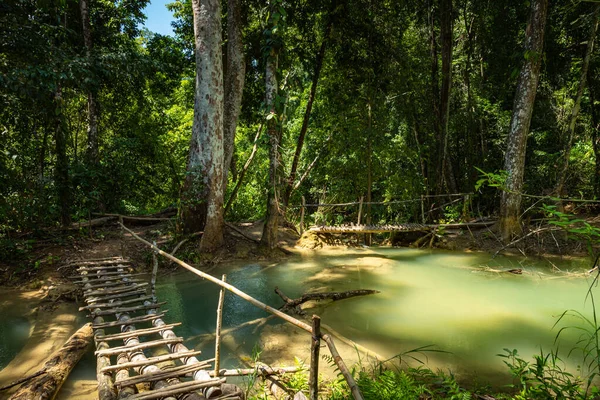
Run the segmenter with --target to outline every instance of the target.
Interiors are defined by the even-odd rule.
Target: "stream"
[[[556,327],[557,318],[567,309],[574,309],[591,316],[591,303],[584,298],[592,277],[563,274],[567,271],[580,274],[590,268],[590,261],[583,259],[560,259],[544,260],[503,256],[493,259],[489,254],[408,249],[373,248],[369,249],[325,250],[300,254],[277,263],[236,263],[220,266],[210,272],[215,276],[227,275],[227,281],[254,297],[277,308],[283,301],[273,292],[276,285],[292,299],[308,291],[339,291],[357,289],[377,289],[379,294],[317,305],[308,312],[320,315],[323,322],[348,338],[386,358],[390,358],[424,346],[437,350],[410,354],[419,362],[406,355],[401,360],[418,366],[421,361],[430,368],[454,372],[459,378],[500,386],[510,382],[507,369],[498,355],[504,348],[517,349],[524,359],[529,360],[542,349],[546,352],[557,347],[568,368],[575,372],[582,359],[575,351],[567,360],[567,353],[574,347],[579,335],[575,330],[565,330],[555,342],[559,326],[580,324],[576,319],[566,319]],[[168,301],[166,322],[180,321],[184,324],[174,331],[189,340],[185,344],[203,351],[201,358],[213,358],[215,318],[219,287],[185,271],[179,273],[159,277],[157,290],[160,301]],[[273,365],[293,365],[295,356],[308,363],[309,335],[279,320],[271,319],[266,324],[248,326],[225,335],[223,341],[222,367],[231,368],[252,362],[253,349],[261,348],[260,360]],[[59,398],[92,398],[95,394],[95,359],[91,350],[73,371]],[[264,312],[228,292],[225,299],[223,329],[266,316]],[[360,358],[365,363],[373,360],[342,343],[342,355],[350,365]],[[521,268],[523,275],[494,272],[494,270]],[[80,312],[77,323],[85,323],[85,316]],[[3,349],[1,354],[14,354],[15,350]],[[552,264],[561,269],[563,273],[553,271]],[[87,382],[87,391],[77,384]]]

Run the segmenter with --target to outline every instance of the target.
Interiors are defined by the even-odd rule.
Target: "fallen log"
[[[275,291],[284,301],[286,303],[279,309],[284,310],[292,310],[301,315],[305,315],[304,314],[300,307],[303,303],[314,300],[330,300],[334,301],[361,296],[380,293],[380,291],[374,290],[368,290],[364,289],[339,292],[308,293],[303,294],[300,298],[292,299],[287,296],[276,286]]]
[[[91,324],[87,324],[82,327],[73,335],[69,339],[60,349],[56,351],[44,365],[41,370],[45,372],[25,382],[17,392],[10,397],[10,400],[19,400],[46,399],[51,400],[55,398],[59,390],[73,368],[81,358],[92,341],[93,335]]]

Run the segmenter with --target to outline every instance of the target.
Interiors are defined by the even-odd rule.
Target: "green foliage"
[[[423,396],[428,392],[425,385],[417,383],[414,378],[403,371],[395,372],[388,370],[376,375],[370,375],[363,371],[358,375],[357,383],[365,398],[371,400],[390,400],[413,399]]]
[[[548,223],[559,227],[563,229],[567,232],[569,238],[576,240],[581,240],[585,241],[590,256],[594,257],[594,246],[600,245],[600,228],[594,226],[582,219],[578,218],[571,214],[560,211],[555,205],[549,205],[543,204],[541,208],[548,219]]]
[[[558,356],[557,352],[545,353],[541,349],[539,355],[534,356],[534,363],[531,363],[519,357],[517,350],[504,349],[505,353],[497,355],[503,358],[513,377],[518,382],[512,386],[519,391],[514,398],[518,400],[535,399],[584,399],[588,397],[580,379],[565,371],[562,361]]]

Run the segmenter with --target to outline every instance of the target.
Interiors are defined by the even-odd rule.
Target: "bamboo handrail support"
[[[121,227],[120,234],[121,239],[120,244],[120,257],[123,258],[124,256],[124,229],[122,228]],[[123,217],[121,216],[119,216],[119,220],[118,218],[119,223],[123,228],[124,226],[123,221]]]
[[[310,400],[318,400],[318,373],[319,363],[320,341],[321,336],[320,325],[320,317],[316,315],[312,315],[312,324],[311,353],[310,365],[309,386],[309,392]]]
[[[217,311],[217,315],[215,337],[215,355],[214,374],[215,378],[219,376],[220,366],[220,345],[221,337],[222,317],[223,307],[225,292],[225,288],[221,288],[219,296]],[[226,276],[224,273],[222,276],[222,282],[226,282]]]
[[[300,235],[302,235],[304,231],[304,225],[305,209],[305,205],[306,203],[305,198],[303,195],[301,199],[302,201],[301,213],[300,218],[300,228],[299,226]]]
[[[156,303],[156,282],[158,266],[158,260],[156,251],[153,251],[152,257],[153,259],[153,267],[151,281],[151,293],[152,297]],[[153,246],[157,248],[156,243],[157,242],[153,241]]]
[[[357,221],[357,225],[361,225],[362,211],[363,202],[363,198],[361,195],[359,202],[358,216]]]
[[[235,287],[195,268],[168,253],[164,252],[156,246],[141,237],[131,230],[126,227],[120,221],[119,223],[123,229],[128,232],[135,238],[153,249],[159,254],[168,259],[181,266],[194,274],[212,282],[226,289],[259,308],[284,320],[301,329],[312,334],[312,326],[305,323],[261,302]],[[326,342],[336,363],[346,380],[350,388],[355,400],[364,400],[362,395],[352,376],[340,355],[334,345],[333,340],[329,335],[326,334],[321,336]]]

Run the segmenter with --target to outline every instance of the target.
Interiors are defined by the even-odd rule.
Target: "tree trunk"
[[[440,118],[440,94],[438,74],[438,52],[437,48],[436,35],[434,11],[434,0],[429,0],[429,9],[428,16],[430,28],[430,46],[431,68],[430,72],[431,86],[431,98],[433,118],[433,137],[430,141],[430,149],[434,149],[438,147],[441,135]],[[429,160],[429,170],[432,176],[434,172],[438,176],[433,176],[427,183],[433,186],[437,184],[440,180],[438,168],[434,157],[430,153]],[[426,191],[429,192],[429,186]]]
[[[55,398],[62,385],[75,365],[85,353],[93,338],[93,331],[90,324],[86,324],[73,335],[69,339],[59,350],[54,353],[41,369],[42,373],[27,382],[14,394],[10,398],[10,400],[51,399]]]
[[[448,138],[449,134],[448,129],[451,85],[452,51],[452,41],[453,37],[452,32],[452,0],[440,0],[440,34],[442,66],[442,82],[440,96],[440,139],[438,145],[438,193],[442,193],[446,189],[456,193],[457,191],[451,161],[450,163],[448,152]]]
[[[525,61],[520,72],[514,103],[507,143],[504,168],[508,174],[501,200],[499,226],[501,235],[504,241],[509,241],[517,234],[521,232],[520,218],[521,200],[521,192],[523,183],[527,137],[530,125],[541,65],[548,0],[531,0],[531,11],[526,31],[524,49]]]
[[[223,143],[223,79],[221,41],[221,9],[219,0],[193,0],[196,71],[196,82],[193,129],[187,168],[187,174],[181,198],[180,213],[180,228],[185,234],[204,230],[200,243],[200,251],[212,251],[221,246],[223,242],[223,201],[224,197],[223,182],[224,158]]]
[[[302,125],[297,141],[295,152],[291,166],[289,175],[283,196],[282,201],[284,207],[287,207],[292,193],[296,177],[298,165],[308,127],[311,113],[316,93],[325,54],[327,42],[330,36],[332,28],[332,18],[330,18],[326,30],[321,46],[317,55],[313,75],[312,83],[306,107]]]
[[[71,222],[70,209],[71,203],[71,192],[69,178],[69,172],[68,157],[66,152],[67,142],[63,116],[63,99],[62,88],[60,84],[54,95],[55,108],[54,125],[55,148],[56,154],[55,176],[60,212],[61,224],[67,227]]]
[[[265,103],[270,113],[267,122],[267,132],[269,140],[269,160],[270,158],[267,208],[263,232],[261,239],[261,244],[269,249],[276,248],[278,240],[279,195],[279,138],[278,125],[277,121],[278,117],[275,107],[275,99],[277,95],[277,79],[276,75],[278,60],[278,51],[273,47],[268,56],[266,66],[266,98]]]
[[[98,114],[99,112],[96,97],[96,93],[91,87],[87,92],[88,102],[88,121],[87,138],[88,142],[87,155],[89,163],[96,167],[99,164],[98,137]],[[93,62],[92,57],[92,40],[90,22],[88,0],[80,0],[80,8],[82,24],[82,30],[86,51],[86,55],[90,68]]]
[[[373,182],[372,177],[372,106],[369,100],[368,107],[367,136],[367,188],[366,201],[367,205],[366,216],[366,225],[371,225],[372,219],[371,213],[372,211],[372,205],[370,204],[372,201],[372,186]],[[366,233],[364,240],[366,246],[371,246],[372,242],[372,237],[370,233]]]
[[[589,64],[593,49],[598,26],[598,16],[600,8],[600,4],[595,4],[593,14],[586,50],[581,71],[580,81],[577,93],[575,99],[566,136],[567,140],[565,146],[563,163],[557,184],[556,191],[557,196],[561,197],[565,195],[564,188],[568,173],[569,161],[576,124],[580,109],[581,101],[586,85],[587,72],[589,68]]]
[[[245,71],[245,66],[241,28],[241,7],[240,0],[228,0],[227,7],[227,61],[224,85],[225,94],[224,105],[224,126],[223,130],[224,142],[224,164],[223,169],[224,187],[227,187],[228,173],[233,157],[234,149],[235,133],[240,112],[244,85]]]
[[[592,128],[592,145],[594,153],[595,159],[595,167],[593,179],[594,196],[597,198],[600,198],[600,122],[598,115],[596,111],[595,100],[595,93],[593,89],[593,85],[591,83],[591,76],[587,76],[590,83],[589,88],[591,108]]]

